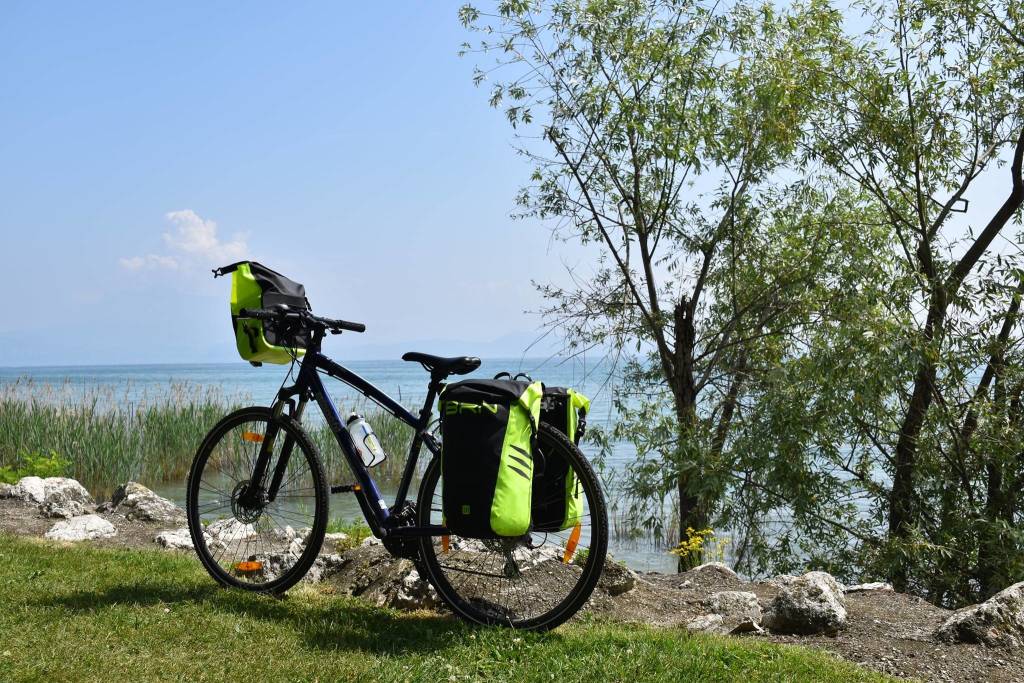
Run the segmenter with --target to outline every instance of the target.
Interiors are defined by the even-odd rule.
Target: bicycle
[[[546,463],[562,457],[572,467],[583,490],[581,514],[571,529],[499,539],[460,538],[448,532],[441,515],[441,442],[431,430],[434,403],[449,375],[465,375],[479,368],[481,359],[469,356],[448,358],[415,352],[405,353],[402,360],[420,363],[429,374],[427,396],[417,416],[374,385],[321,353],[325,335],[366,331],[362,324],[316,316],[308,311],[277,304],[265,309],[241,309],[238,317],[265,321],[308,336],[309,342],[299,364],[294,384],[282,387],[270,407],[245,407],[226,416],[207,434],[196,455],[188,477],[186,500],[188,524],[196,552],[209,574],[223,586],[280,595],[303,578],[317,558],[326,533],[330,494],[354,494],[368,526],[390,554],[410,560],[456,615],[473,623],[536,630],[553,629],[576,613],[591,595],[606,560],[608,531],[605,502],[597,478],[584,455],[564,434],[542,422],[537,433],[537,458]],[[320,375],[343,382],[415,430],[393,504],[387,505],[369,469],[363,463]],[[301,424],[309,401],[316,403],[355,479],[354,484],[328,484],[319,451]],[[432,455],[422,475],[416,502],[407,500],[423,446]]]

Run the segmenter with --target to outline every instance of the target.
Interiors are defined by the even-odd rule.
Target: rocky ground
[[[1024,583],[1013,585],[985,603],[951,612],[909,595],[896,594],[885,584],[842,586],[826,573],[816,572],[757,582],[744,581],[722,564],[709,564],[683,574],[638,574],[609,559],[597,589],[583,612],[617,621],[724,634],[827,649],[851,661],[888,674],[931,681],[1024,681]],[[150,548],[162,547],[172,551],[192,551],[183,510],[137,483],[123,485],[108,502],[98,505],[74,479],[27,477],[14,486],[0,485],[0,531],[48,538],[56,543],[87,542],[100,546]],[[403,609],[443,609],[431,587],[419,577],[411,561],[392,558],[374,538],[353,549],[341,550],[337,534],[326,540],[321,556],[306,579],[320,582],[324,591],[355,596],[381,606]],[[223,529],[210,528],[213,535],[239,533],[227,523]]]

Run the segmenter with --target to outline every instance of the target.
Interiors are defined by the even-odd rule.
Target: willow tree
[[[633,502],[677,498],[677,531],[706,528],[732,473],[722,456],[740,391],[763,340],[784,335],[823,276],[822,263],[837,251],[828,224],[807,217],[833,200],[795,177],[795,156],[809,116],[828,81],[818,60],[825,47],[841,39],[841,16],[819,2],[780,13],[774,4],[736,4],[724,12],[719,3],[691,0],[553,1],[505,0],[490,15],[467,5],[460,13],[464,25],[482,34],[481,44],[464,48],[497,56],[494,67],[478,68],[475,81],[491,86],[491,105],[502,108],[519,133],[520,151],[535,164],[530,184],[518,197],[523,216],[549,221],[558,237],[596,251],[598,264],[590,273],[574,273],[572,286],[543,285],[549,323],[560,328],[572,349],[607,344],[631,352],[623,383],[618,434],[632,439],[641,455],[628,474]],[[788,232],[778,221],[788,215],[802,225]],[[753,277],[748,266],[756,261],[760,270]]]
[[[1019,31],[1020,2],[898,0],[859,3],[870,23],[861,53],[837,49],[828,69],[837,86],[822,91],[828,96],[816,121],[813,156],[870,196],[894,235],[894,246],[913,294],[903,304],[912,322],[888,340],[887,353],[902,355],[892,392],[876,397],[891,417],[877,410],[878,421],[856,423],[845,438],[866,441],[875,452],[869,483],[880,495],[878,514],[887,527],[887,543],[878,565],[899,588],[941,595],[929,555],[949,554],[963,515],[984,515],[973,490],[987,477],[970,442],[977,419],[975,405],[991,395],[991,377],[976,385],[979,348],[991,343],[990,322],[1017,317],[1003,314],[1016,283],[1011,269],[1002,268],[1001,242],[1024,201],[1024,77],[1024,53]],[[1003,188],[1003,201],[967,229],[956,220],[980,181]],[[977,536],[973,550],[956,549],[956,567],[964,577],[972,577]],[[947,562],[944,576],[954,571]]]

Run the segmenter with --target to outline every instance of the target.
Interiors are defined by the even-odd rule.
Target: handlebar
[[[304,309],[292,309],[285,306],[279,308],[271,309],[239,309],[238,318],[257,319],[267,321],[297,320],[317,326],[337,334],[344,330],[360,333],[365,332],[366,327],[364,324],[337,319],[333,319],[317,316]]]
[[[259,309],[247,309],[243,308],[239,310],[238,317],[244,319],[252,319],[265,320],[269,321],[274,320],[279,316],[275,313],[267,310]]]
[[[317,318],[317,320],[323,322],[329,329],[346,330],[359,333],[365,332],[366,328],[365,324],[336,319],[322,318]]]

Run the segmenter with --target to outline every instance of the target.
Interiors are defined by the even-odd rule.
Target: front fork
[[[294,447],[295,437],[287,432],[269,486],[264,489],[261,485],[267,475],[274,447],[280,428],[278,421],[288,408],[287,416],[300,423],[308,398],[304,395],[300,397],[297,407],[292,399],[278,400],[274,406],[272,419],[268,424],[253,470],[248,489],[243,498],[243,502],[253,507],[274,501],[286,473],[289,460]],[[265,497],[259,501],[261,491],[265,491]]]

